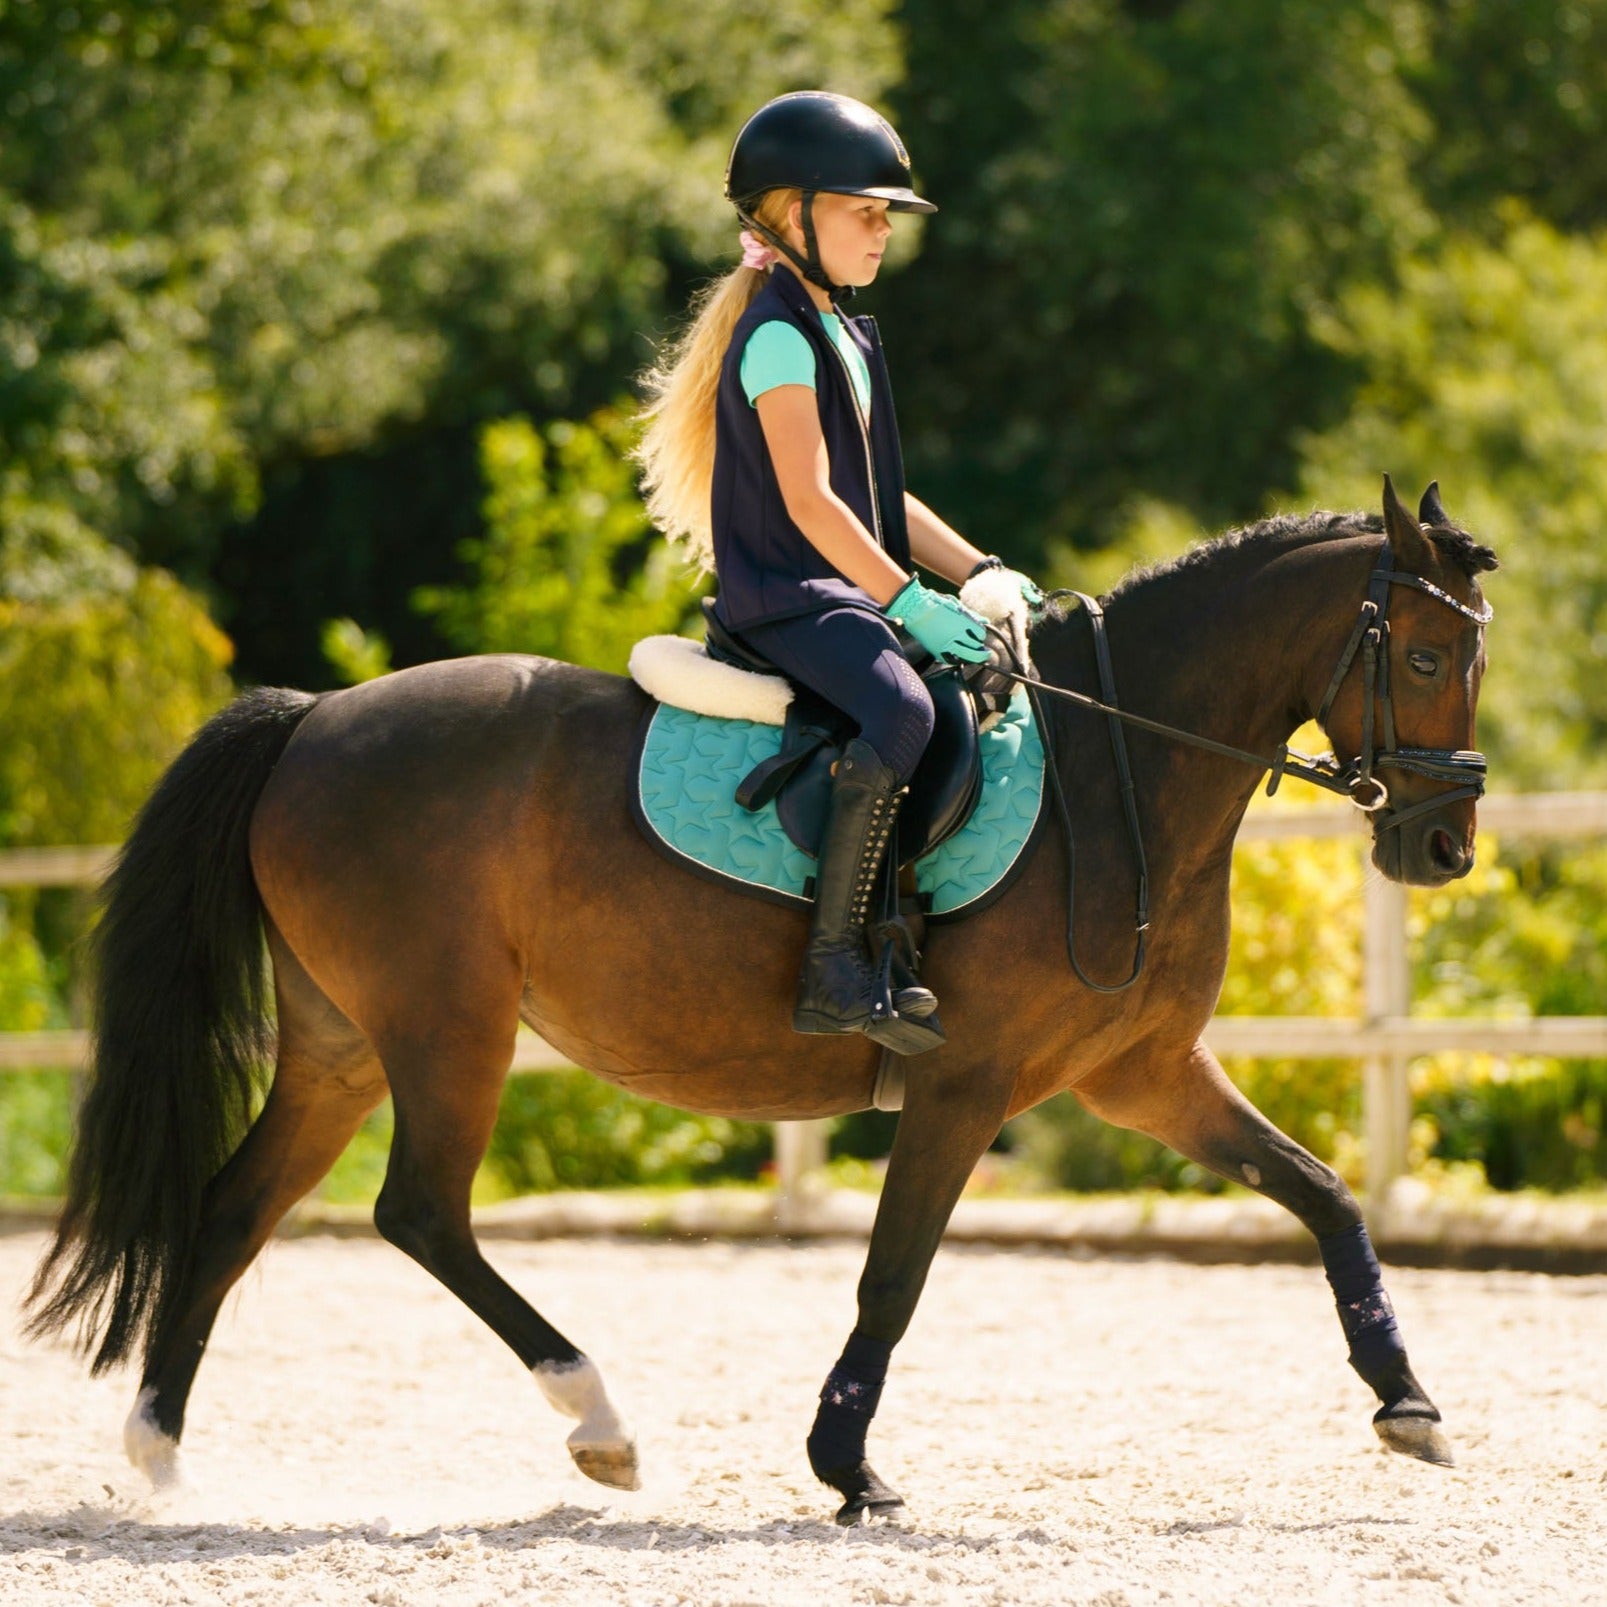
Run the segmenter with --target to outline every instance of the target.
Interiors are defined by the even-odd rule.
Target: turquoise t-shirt
[[[751,407],[762,394],[781,385],[796,384],[816,388],[816,361],[814,351],[806,337],[789,322],[769,319],[755,327],[741,356],[740,379]],[[821,320],[846,362],[861,411],[868,418],[870,407],[870,375],[864,358],[838,314],[819,313]]]

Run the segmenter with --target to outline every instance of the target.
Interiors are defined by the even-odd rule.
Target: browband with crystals
[[[1419,577],[1394,570],[1390,575],[1391,583],[1412,586],[1433,596],[1453,609],[1481,626],[1489,623],[1493,618],[1493,607],[1486,601],[1478,611],[1460,601],[1438,586]]]

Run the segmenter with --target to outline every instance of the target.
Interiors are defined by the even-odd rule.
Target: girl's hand
[[[985,662],[989,657],[984,620],[950,595],[927,590],[916,577],[911,577],[885,607],[886,615],[906,630],[924,648],[936,657],[971,663]]]

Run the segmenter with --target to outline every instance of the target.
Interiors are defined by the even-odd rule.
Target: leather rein
[[[1332,675],[1316,718],[1324,724],[1345,678],[1360,654],[1365,691],[1361,753],[1343,766],[1332,752],[1310,757],[1281,744],[1272,758],[1124,710],[1118,704],[1103,611],[1096,599],[1075,590],[1050,595],[1076,597],[1090,621],[1102,698],[1051,685],[1025,673],[994,664],[993,671],[1023,685],[1033,703],[1068,849],[1067,949],[1072,967],[1083,984],[1098,993],[1120,993],[1137,981],[1145,965],[1148,930],[1148,872],[1123,726],[1128,723],[1161,736],[1270,772],[1266,794],[1275,794],[1285,774],[1346,797],[1362,812],[1373,815],[1389,806],[1389,791],[1376,772],[1399,769],[1452,787],[1375,823],[1375,830],[1389,830],[1451,803],[1484,795],[1488,761],[1479,751],[1398,746],[1389,665],[1388,605],[1391,585],[1406,585],[1422,591],[1482,627],[1494,617],[1488,602],[1476,610],[1432,583],[1394,567],[1392,548],[1386,535],[1357,618]],[[1106,715],[1126,826],[1136,863],[1138,880],[1134,963],[1128,977],[1118,984],[1101,984],[1086,976],[1076,956],[1074,940],[1075,845],[1071,818],[1044,714],[1037,700],[1042,693]],[[1382,745],[1378,744],[1375,705],[1381,710]]]

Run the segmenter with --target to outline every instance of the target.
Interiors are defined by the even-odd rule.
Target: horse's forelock
[[[1470,533],[1453,526],[1424,526],[1424,532],[1446,560],[1452,563],[1469,579],[1474,579],[1481,573],[1495,570],[1500,567],[1500,561],[1493,549],[1480,543]]]

